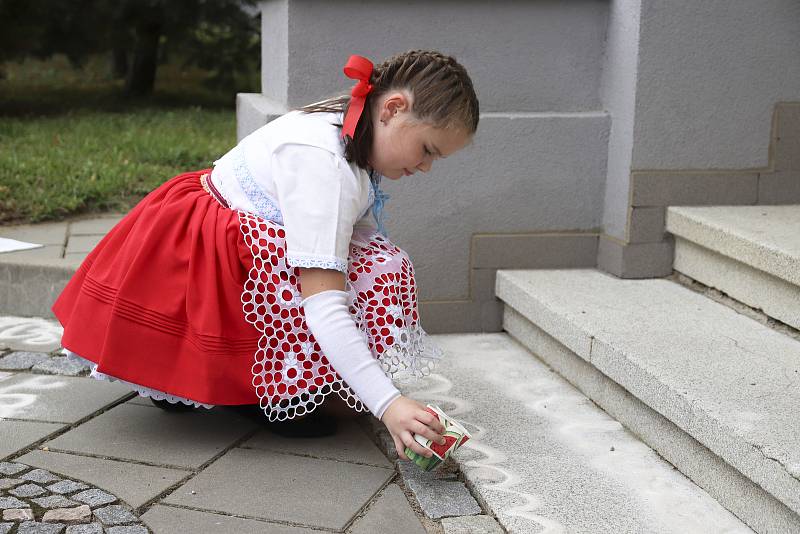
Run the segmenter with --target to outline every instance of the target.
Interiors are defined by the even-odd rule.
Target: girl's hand
[[[383,414],[382,421],[389,431],[394,441],[399,458],[403,460],[409,460],[404,451],[407,445],[415,453],[427,457],[432,457],[432,452],[422,446],[414,440],[413,434],[419,434],[424,437],[440,444],[446,443],[443,437],[444,427],[435,416],[426,411],[424,406],[420,403],[404,396],[400,396],[392,402]]]

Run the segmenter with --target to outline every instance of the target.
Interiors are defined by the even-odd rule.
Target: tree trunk
[[[115,45],[112,52],[112,74],[115,79],[125,79],[128,72],[128,56],[127,51],[122,45]]]
[[[132,63],[127,77],[126,91],[130,96],[143,96],[152,93],[154,85],[158,59],[159,42],[161,35],[161,22],[152,20],[144,20],[136,27],[136,40],[133,53]]]

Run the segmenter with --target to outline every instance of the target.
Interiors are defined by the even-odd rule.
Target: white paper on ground
[[[45,246],[41,244],[30,243],[7,238],[0,237],[0,253],[24,250],[32,249],[37,248]]]

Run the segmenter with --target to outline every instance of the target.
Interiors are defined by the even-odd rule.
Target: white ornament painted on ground
[[[40,391],[48,389],[56,389],[67,386],[66,382],[57,381],[53,382],[51,377],[39,376],[31,376],[21,382],[8,386],[0,386],[0,418],[11,418],[20,412],[25,408],[35,403],[38,397],[37,393],[30,393],[30,391]]]
[[[7,349],[25,351],[50,352],[56,350],[60,347],[63,329],[58,322],[37,318],[29,318],[6,316],[0,318],[0,350]]]

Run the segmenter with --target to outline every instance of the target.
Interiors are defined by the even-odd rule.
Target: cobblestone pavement
[[[268,432],[265,421],[250,419],[224,407],[180,413],[164,412],[119,384],[88,379],[89,368],[70,362],[59,353],[60,328],[53,321],[0,316],[0,534],[43,533],[70,534],[95,533],[119,534],[209,532],[258,534],[320,532],[453,534],[459,532],[503,532],[494,520],[484,514],[459,477],[457,465],[451,460],[434,473],[424,473],[406,462],[397,462],[392,441],[380,423],[368,416],[340,421],[340,432],[330,438],[289,440]]]

